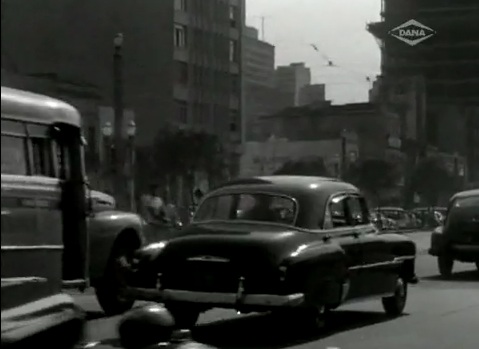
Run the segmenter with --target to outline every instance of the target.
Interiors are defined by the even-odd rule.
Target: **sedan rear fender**
[[[301,245],[297,250],[293,252],[281,262],[280,270],[287,274],[288,278],[294,278],[314,270],[317,271],[321,270],[322,272],[329,271],[334,272],[334,277],[341,277],[346,275],[347,271],[347,260],[345,252],[339,245],[332,243],[314,243],[307,245]],[[332,275],[321,275],[328,278]]]

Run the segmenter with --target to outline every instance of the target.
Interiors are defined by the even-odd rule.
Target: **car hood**
[[[172,265],[176,262],[182,262],[191,258],[203,260],[212,259],[226,260],[235,263],[253,265],[278,264],[302,245],[311,241],[311,234],[304,232],[272,225],[262,225],[234,223],[210,223],[208,224],[193,224],[184,229],[178,236],[167,243],[160,255],[161,265]]]

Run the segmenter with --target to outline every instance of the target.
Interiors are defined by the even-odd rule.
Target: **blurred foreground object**
[[[70,296],[64,294],[60,294],[4,311],[2,311],[1,322],[1,347],[10,349],[29,348],[67,349],[75,347],[73,346],[82,339],[85,322],[85,315],[83,311],[76,306],[73,300]]]
[[[190,330],[179,330],[175,328],[175,322],[173,317],[167,309],[157,304],[149,304],[143,307],[134,309],[127,313],[119,323],[118,330],[121,345],[126,349],[142,349],[165,348],[188,349],[214,349],[214,348],[192,341]]]

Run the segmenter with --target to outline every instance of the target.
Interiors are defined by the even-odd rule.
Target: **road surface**
[[[287,323],[280,323],[269,315],[258,315],[240,316],[231,311],[214,310],[205,314],[200,318],[200,324],[193,332],[195,339],[224,349],[242,348],[341,349],[423,349],[427,348],[444,349],[479,349],[479,278],[474,266],[460,263],[455,268],[455,276],[450,280],[445,281],[438,277],[435,259],[425,254],[429,240],[429,233],[408,233],[416,241],[420,254],[417,263],[417,272],[421,279],[419,284],[410,288],[408,303],[404,316],[394,319],[388,319],[382,311],[380,301],[373,300],[342,307],[333,313],[329,327],[315,338],[305,338],[300,333],[295,333]],[[97,348],[105,349],[120,348],[116,336],[116,327],[119,317],[104,318],[92,294],[75,296],[79,303],[87,310],[89,318],[87,332],[90,340],[101,340],[107,343]]]

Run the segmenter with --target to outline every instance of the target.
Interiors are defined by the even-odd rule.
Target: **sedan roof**
[[[459,198],[463,198],[479,196],[479,189],[472,189],[474,190],[470,190],[459,192],[453,195],[451,199],[452,200]]]
[[[271,176],[261,176],[245,178],[241,178],[230,181],[223,184],[212,192],[217,193],[223,191],[237,190],[241,189],[243,190],[275,192],[286,194],[293,196],[300,195],[317,195],[319,194],[328,196],[336,192],[347,191],[359,192],[359,190],[351,184],[347,183],[335,178],[310,176],[300,176],[275,175]]]

